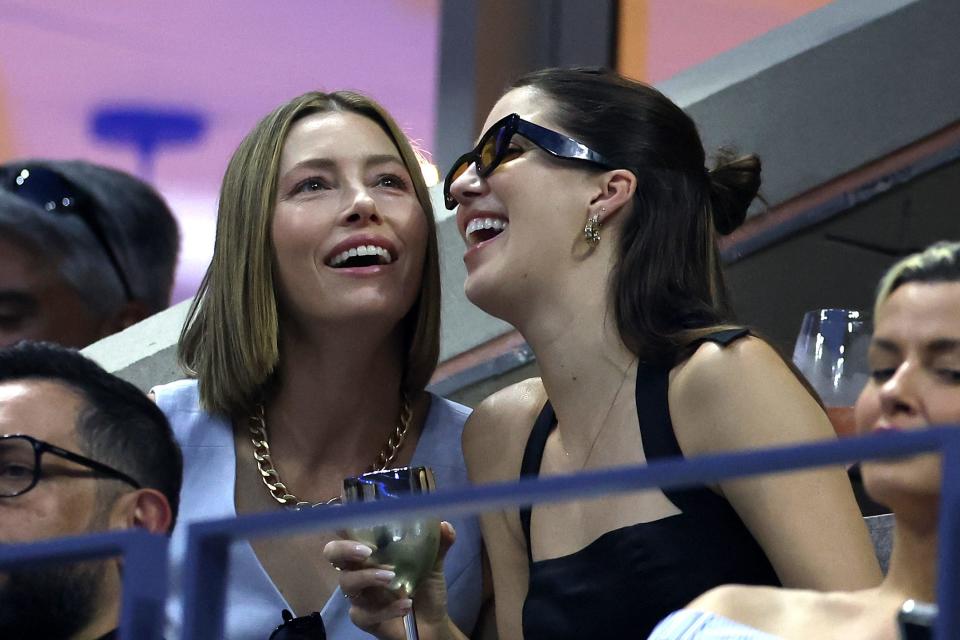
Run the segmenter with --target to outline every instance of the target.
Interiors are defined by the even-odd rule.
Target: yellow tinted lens
[[[470,164],[470,160],[466,160],[451,170],[448,184],[452,183],[465,173]]]
[[[478,161],[478,172],[483,176],[487,175],[495,167],[497,152],[497,140],[499,137],[499,131],[486,139],[480,151]]]

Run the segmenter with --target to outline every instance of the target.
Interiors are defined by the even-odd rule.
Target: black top
[[[608,638],[646,638],[660,620],[712,587],[730,583],[780,586],[780,582],[767,557],[728,502],[705,486],[663,492],[681,513],[650,522],[641,523],[607,532],[584,548],[570,555],[533,562],[530,546],[530,507],[521,509],[520,516],[527,547],[530,572],[529,587],[522,614],[522,626],[525,640]],[[644,452],[648,460],[682,456],[670,419],[668,403],[668,368],[640,363],[637,372],[636,399]],[[539,415],[526,446],[521,471],[523,477],[537,477],[547,439],[556,426],[555,413],[548,401]],[[746,329],[718,332],[702,339],[725,346],[750,333]]]

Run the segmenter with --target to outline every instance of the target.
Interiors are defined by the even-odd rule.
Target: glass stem
[[[419,640],[419,636],[416,623],[415,612],[411,604],[411,610],[403,616],[403,622],[407,640]]]

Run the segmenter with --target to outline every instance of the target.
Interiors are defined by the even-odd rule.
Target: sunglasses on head
[[[613,168],[612,164],[601,155],[573,139],[562,134],[522,119],[519,115],[514,113],[509,115],[492,125],[481,138],[477,146],[472,150],[458,158],[446,176],[444,183],[444,196],[446,209],[453,210],[459,204],[450,192],[451,184],[466,171],[471,164],[475,164],[479,176],[486,179],[500,164],[507,154],[513,134],[519,134],[543,150],[557,158],[585,161],[606,168]]]
[[[51,213],[63,215],[74,215],[83,221],[100,245],[119,279],[127,301],[133,300],[132,290],[118,259],[109,242],[105,231],[95,215],[95,205],[87,194],[56,172],[42,167],[25,167],[14,172],[5,187],[9,191]]]

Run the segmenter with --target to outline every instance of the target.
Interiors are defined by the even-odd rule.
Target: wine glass
[[[371,527],[354,527],[346,530],[348,536],[369,546],[374,551],[369,560],[372,564],[389,566],[397,574],[388,587],[402,598],[411,597],[421,579],[431,571],[437,556],[440,537],[440,521],[435,518],[418,517],[407,520],[399,520]],[[408,467],[369,472],[356,477],[346,478],[343,482],[342,503],[353,503],[396,498],[435,491],[435,481],[432,471],[425,467]],[[404,617],[404,624],[407,640],[419,640],[413,608]]]
[[[871,336],[871,328],[863,313],[855,310],[839,309],[821,309],[807,312],[804,316],[793,354],[793,361],[822,399],[835,430],[840,437],[854,434],[853,405],[867,381],[869,374],[867,354]]]

